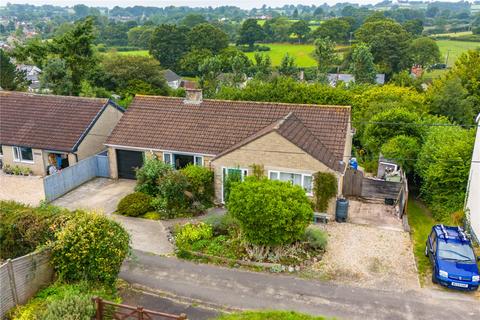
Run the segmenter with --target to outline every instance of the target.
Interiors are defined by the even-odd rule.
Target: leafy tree
[[[460,79],[463,87],[474,100],[476,108],[474,109],[475,113],[480,113],[480,50],[470,50],[462,54],[457,60],[455,64],[450,73],[452,75]]]
[[[255,43],[255,42],[263,40],[265,38],[265,34],[261,26],[258,24],[256,19],[246,19],[243,23],[239,31],[239,37],[237,43],[240,44],[247,44],[252,49]]]
[[[278,17],[272,19],[266,20],[265,25],[264,23],[263,29],[265,33],[265,40],[269,42],[284,42],[289,41],[291,32],[291,22],[285,17]]]
[[[127,35],[128,39],[128,45],[146,49],[148,49],[149,48],[152,37],[153,36],[154,28],[149,26],[138,26],[133,28],[132,28],[128,31]]]
[[[357,40],[365,43],[370,46],[374,58],[374,62],[379,66],[381,70],[389,74],[397,72],[409,66],[408,45],[409,45],[410,35],[400,24],[392,20],[384,19],[366,23],[356,31],[355,35]]]
[[[423,92],[424,90],[422,86],[424,81],[423,81],[422,77],[416,78],[412,76],[408,70],[404,70],[400,72],[395,74],[394,74],[389,82],[391,84],[393,84],[400,87],[410,87],[414,88],[419,92]]]
[[[342,43],[346,43],[347,42],[351,26],[347,19],[341,18],[335,18],[333,19],[329,19],[323,22],[313,33],[313,38],[328,38],[334,41]]]
[[[314,17],[318,19],[321,19],[322,18],[324,14],[324,9],[323,11],[322,7],[318,7],[314,10],[313,15]]]
[[[474,107],[475,97],[470,95],[468,91],[462,86],[461,79],[457,77],[445,77],[447,78],[435,81],[429,89],[427,97],[427,101],[430,107],[431,112],[438,115],[443,115],[452,121],[464,124],[472,124],[475,116],[474,111]]]
[[[290,183],[265,179],[260,179],[250,178],[241,183],[237,183],[232,186],[227,204],[229,212],[234,218],[238,220],[243,235],[247,241],[253,244],[271,246],[288,244],[300,239],[304,235],[305,231],[313,217],[313,211],[304,190],[299,186],[295,186]]]
[[[168,93],[168,88],[163,75],[162,70],[158,61],[148,56],[126,55],[122,55],[111,53],[104,56],[102,63],[106,80],[105,87],[113,91],[117,92],[123,96],[130,94],[149,94],[164,95]]]
[[[207,23],[207,22],[204,16],[200,14],[190,13],[192,14],[188,14],[181,20],[180,25],[186,26],[186,27],[191,29],[198,25],[202,24]]]
[[[190,48],[194,50],[200,50],[205,49],[210,50],[213,54],[217,54],[222,50],[228,47],[228,38],[227,34],[218,28],[208,23],[204,23],[196,26],[189,32],[187,37]]]
[[[409,46],[409,52],[412,58],[414,63],[425,67],[436,63],[440,61],[440,52],[439,48],[437,44],[433,39],[426,37],[422,37],[413,40]]]
[[[58,54],[58,57],[64,61],[67,72],[67,76],[71,85],[70,91],[68,93],[72,95],[78,95],[81,90],[81,81],[87,78],[89,70],[93,69],[97,62],[97,61],[94,55],[93,45],[94,37],[93,20],[90,18],[87,19],[76,23],[74,28],[62,36],[54,38],[52,48],[53,53]]]
[[[399,135],[393,137],[384,143],[381,147],[381,152],[384,157],[388,159],[392,159],[399,164],[406,174],[413,174],[417,156],[421,146],[418,140],[418,138],[410,136],[403,135]]]
[[[198,50],[194,49],[194,50],[190,51],[183,56],[180,61],[180,69],[184,75],[193,76],[197,76],[199,72],[199,67],[203,62],[205,60],[213,56],[211,51],[207,49],[202,49]]]
[[[256,78],[260,80],[267,80],[271,77],[272,71],[272,65],[270,57],[268,54],[266,55],[258,53],[255,53],[254,57],[254,61],[255,61],[254,65],[252,68]]]
[[[335,44],[334,42],[327,38],[322,38],[315,40],[315,48],[314,55],[317,61],[318,65],[318,69],[320,73],[325,74],[329,71],[336,61]]]
[[[207,96],[211,96],[215,94],[217,90],[218,82],[218,77],[222,71],[222,62],[218,57],[214,56],[203,61],[203,62],[199,67],[200,81],[200,85],[205,92]]]
[[[309,23],[308,22],[303,20],[299,20],[292,24],[290,28],[290,33],[292,33],[297,36],[299,42],[303,42],[309,33],[310,31]]]
[[[355,78],[355,83],[375,83],[376,75],[375,65],[373,61],[373,56],[370,49],[367,45],[361,43],[355,46],[352,52],[351,63],[350,69]]]
[[[50,89],[54,94],[61,95],[69,95],[72,90],[73,85],[67,71],[67,66],[65,60],[58,58],[51,58],[47,63],[42,71],[40,78],[41,87]]]
[[[180,59],[188,50],[187,34],[188,30],[184,27],[178,27],[174,25],[163,24],[156,28],[152,36],[149,52],[154,58],[158,60],[163,67],[175,70],[178,69]]]
[[[0,88],[7,90],[24,90],[28,85],[28,81],[27,81],[25,72],[19,71],[14,64],[10,61],[10,57],[5,53],[3,49],[0,49]]]
[[[377,154],[384,143],[396,136],[402,135],[420,138],[421,134],[421,130],[418,125],[420,122],[420,118],[418,114],[407,109],[401,108],[393,108],[377,114],[370,119],[370,123],[367,124],[361,140],[366,148],[373,154]]]
[[[429,203],[435,218],[446,220],[451,213],[463,208],[465,193],[468,179],[470,164],[474,142],[474,130],[466,130],[459,127],[432,127],[430,130],[419,154],[416,166],[417,172],[422,179],[421,193],[424,199]]]
[[[295,63],[295,58],[286,53],[283,57],[281,61],[280,65],[278,68],[278,70],[281,75],[288,76],[293,76],[297,74],[298,69]]]
[[[23,63],[28,64],[32,63],[39,68],[43,69],[45,63],[47,59],[47,56],[51,50],[47,42],[45,42],[38,38],[34,38],[26,41],[24,45],[16,46],[12,52],[12,56],[15,58],[18,63]]]
[[[423,21],[420,19],[410,19],[412,20],[407,20],[404,24],[403,22],[403,26],[407,32],[411,33],[413,35],[418,36],[422,34],[423,30]]]

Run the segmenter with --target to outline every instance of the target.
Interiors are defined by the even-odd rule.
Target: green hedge
[[[150,196],[141,192],[135,192],[128,195],[121,199],[117,207],[117,213],[121,214],[121,215],[137,217],[145,214],[153,209],[151,203],[153,198]]]
[[[0,259],[15,258],[29,253],[33,251],[39,246],[44,245],[55,239],[55,231],[62,227],[66,223],[69,218],[70,211],[49,205],[42,205],[38,207],[33,207],[12,201],[0,201]]]

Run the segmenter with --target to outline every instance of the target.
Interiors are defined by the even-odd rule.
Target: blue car
[[[440,225],[434,225],[426,243],[425,255],[430,259],[433,267],[432,282],[451,288],[463,290],[477,290],[480,282],[480,277],[477,262],[480,258],[476,258],[470,241],[462,229],[463,228]]]

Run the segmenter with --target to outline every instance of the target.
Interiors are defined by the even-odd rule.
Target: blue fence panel
[[[109,163],[108,156],[98,155],[96,156],[97,162],[97,176],[102,177],[110,177]]]
[[[46,201],[49,202],[56,199],[84,183],[98,176],[101,177],[109,177],[109,166],[108,157],[95,155],[91,157],[84,159],[73,165],[62,170],[58,173],[48,176],[44,178],[44,185]]]

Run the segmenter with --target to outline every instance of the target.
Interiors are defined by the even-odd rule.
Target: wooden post
[[[14,274],[13,265],[11,259],[7,259],[7,270],[9,278],[9,282],[12,293],[13,298],[15,305],[18,305],[19,304],[19,300],[16,287],[15,278]]]
[[[103,298],[98,297],[94,297],[93,300],[95,301],[96,305],[96,311],[95,320],[103,320],[103,313],[104,305],[102,299]]]
[[[144,310],[145,309],[141,306],[137,306],[137,308],[138,320],[143,320],[144,318],[144,314],[143,316]]]

